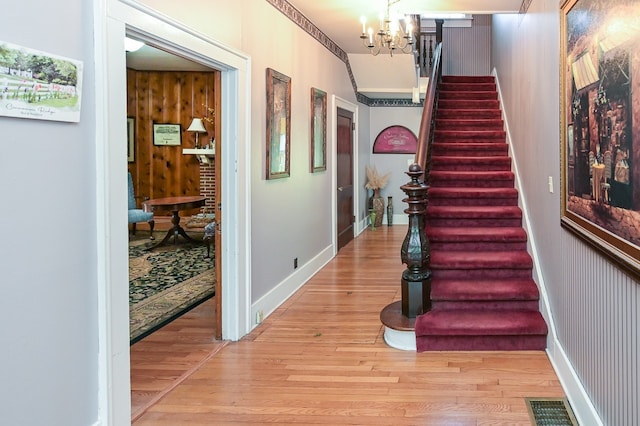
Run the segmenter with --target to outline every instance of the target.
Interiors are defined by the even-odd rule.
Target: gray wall
[[[490,75],[491,31],[491,15],[473,15],[472,24],[470,28],[466,27],[443,27],[443,75]]]
[[[528,206],[532,232],[531,238],[536,244],[541,273],[547,292],[562,355],[551,353],[558,360],[565,356],[573,367],[600,418],[607,425],[631,425],[640,423],[638,342],[640,294],[640,285],[560,226],[559,89],[559,33],[560,15],[558,2],[554,0],[534,0],[526,15],[497,15],[493,22],[492,62],[498,76],[513,146],[513,154],[519,169],[522,195]],[[554,193],[549,193],[547,182],[550,176],[555,183]]]
[[[0,117],[1,138],[0,185],[2,236],[0,240],[0,264],[2,268],[0,310],[2,317],[0,367],[0,423],[8,425],[44,425],[87,426],[97,418],[97,369],[98,352],[97,327],[95,156],[95,107],[93,54],[93,17],[92,2],[70,0],[63,3],[26,0],[3,8],[0,18],[0,42],[7,42],[82,61],[84,66],[80,123],[71,123]]]

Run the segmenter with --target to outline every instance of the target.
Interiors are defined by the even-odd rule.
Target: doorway
[[[132,305],[130,315],[132,343],[137,342],[169,323],[206,299],[213,297],[215,312],[210,328],[214,337],[221,340],[221,255],[224,251],[219,242],[215,244],[215,235],[207,235],[207,244],[202,243],[206,225],[211,222],[221,222],[221,212],[216,212],[216,206],[220,204],[220,156],[214,154],[219,145],[212,142],[220,139],[220,71],[165,51],[148,42],[136,48],[126,49],[127,85],[127,117],[132,126],[128,157],[128,169],[132,177],[137,207],[142,208],[146,199],[182,196],[200,196],[205,198],[203,207],[179,211],[180,224],[195,241],[182,244],[171,244],[171,211],[161,209],[154,212],[155,237],[168,242],[156,244],[158,248],[150,251],[143,248],[155,244],[149,241],[148,229],[140,229],[144,235],[129,236],[130,259],[129,282]],[[157,145],[150,123],[178,123],[181,133],[178,145]],[[188,126],[198,118],[202,128],[193,133]],[[196,155],[195,148],[199,148],[200,155]],[[136,40],[129,36],[126,41]]]
[[[353,136],[354,124],[352,112],[342,108],[337,108],[337,137],[336,144],[337,148],[336,163],[337,189],[336,187],[337,213],[337,251],[354,239],[354,225],[355,221],[354,208],[354,185]]]
[[[220,161],[222,165],[220,175],[223,184],[219,195],[225,200],[220,210],[225,217],[234,217],[233,223],[225,224],[221,236],[223,251],[222,280],[227,290],[222,295],[222,339],[237,340],[250,331],[250,208],[250,127],[248,113],[250,103],[250,64],[249,57],[212,40],[195,34],[165,17],[131,5],[119,2],[116,7],[110,7],[107,2],[97,5],[96,16],[102,16],[102,25],[96,26],[96,90],[97,96],[96,151],[97,212],[98,271],[99,343],[101,348],[97,373],[100,392],[98,400],[99,424],[128,424],[130,419],[129,350],[128,323],[122,319],[127,318],[129,305],[126,286],[121,285],[128,279],[128,258],[126,250],[128,232],[123,213],[127,206],[126,147],[126,124],[123,119],[126,115],[126,67],[123,41],[126,34],[221,71],[221,104],[225,114],[221,119]]]

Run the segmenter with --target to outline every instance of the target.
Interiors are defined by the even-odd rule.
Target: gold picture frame
[[[319,89],[311,87],[311,115],[310,126],[311,130],[310,135],[311,143],[310,147],[311,157],[311,171],[312,173],[326,170],[326,139],[327,129],[326,125],[327,105],[327,93]]]
[[[635,20],[640,13],[640,3],[614,0],[566,0],[561,7],[561,75],[560,124],[561,142],[561,225],[635,277],[640,277],[640,208],[640,164],[634,164],[640,149],[640,123],[631,119],[640,115],[640,103],[633,96],[640,96],[640,34],[636,29]]]
[[[267,109],[266,114],[267,119],[266,128],[266,180],[272,179],[285,178],[290,176],[290,152],[291,118],[291,78],[281,73],[267,67],[266,74]]]

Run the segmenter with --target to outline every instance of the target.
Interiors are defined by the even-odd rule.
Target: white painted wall
[[[61,8],[59,3],[26,0],[3,9],[0,15],[0,43],[7,42],[82,61],[84,66],[80,123],[70,123],[1,117],[0,187],[2,234],[0,241],[1,288],[0,309],[2,321],[0,336],[2,347],[0,354],[0,423],[8,425],[56,425],[85,426],[93,423],[97,415],[98,316],[96,255],[95,106],[92,2],[69,0]]]
[[[559,3],[554,0],[533,0],[526,15],[495,15],[493,22],[492,62],[500,83],[504,111],[510,132],[514,158],[518,165],[521,195],[527,204],[531,230],[530,239],[537,247],[538,269],[543,292],[547,295],[554,322],[549,345],[549,354],[568,394],[580,424],[632,425],[640,422],[638,341],[640,296],[640,284],[560,226],[560,145],[559,122],[560,18]],[[554,180],[554,192],[550,193],[548,187],[549,176]]]

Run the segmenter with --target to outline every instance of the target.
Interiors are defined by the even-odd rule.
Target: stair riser
[[[421,336],[416,338],[417,352],[432,351],[457,351],[461,350],[482,351],[503,351],[526,350],[545,350],[546,346],[546,335],[518,335],[514,336]]]
[[[440,99],[438,102],[438,109],[439,113],[442,109],[474,109],[493,110],[498,109],[500,105],[498,100],[476,100],[454,99]]]
[[[518,197],[488,199],[489,198],[443,198],[429,197],[429,205],[434,206],[518,206]]]
[[[472,92],[470,91],[440,91],[439,96],[439,100],[447,100],[451,99],[462,100],[497,100],[498,98],[497,92],[483,91]]]
[[[485,147],[477,147],[470,146],[467,148],[455,148],[447,149],[444,147],[439,147],[433,146],[432,155],[439,156],[449,156],[472,157],[476,156],[483,157],[498,157],[505,156],[509,149],[505,147],[503,148],[499,147],[495,148]]]
[[[496,83],[448,83],[444,82],[439,85],[440,91],[463,91],[467,92],[483,91],[496,92]]]
[[[469,162],[463,164],[449,163],[445,165],[438,164],[438,170],[445,171],[480,171],[484,172],[491,171],[508,171],[512,169],[510,164],[502,164],[480,163],[473,163]],[[432,160],[432,165],[436,164]]]
[[[442,77],[442,82],[445,83],[495,83],[495,78],[492,76],[465,76],[451,75],[447,75]]]
[[[482,227],[517,227],[522,226],[522,219],[509,219],[483,218],[461,219],[453,217],[443,218],[435,218],[427,217],[426,221],[429,226],[458,227],[473,227],[477,226]]]
[[[527,246],[526,242],[436,242],[430,239],[430,245],[432,250],[453,251],[507,251],[526,250]]]
[[[492,142],[497,143],[505,143],[506,139],[506,132],[502,130],[498,130],[494,131],[490,130],[475,131],[453,130],[435,130],[434,135],[434,142],[439,143],[459,141],[474,141],[484,143]]]
[[[469,157],[485,156],[489,157],[500,156],[507,156],[509,152],[509,147],[506,143],[494,142],[466,142],[462,143],[448,142],[443,143],[434,143],[431,150],[432,155],[456,156]]]
[[[470,134],[472,133],[463,134],[459,131],[456,135],[453,131],[449,134],[439,133],[437,130],[434,136],[434,144],[441,144],[445,145],[450,144],[462,145],[467,144],[472,147],[475,145],[489,145],[493,144],[500,147],[506,144],[506,138],[500,134],[496,135]]]
[[[478,268],[474,269],[440,269],[432,268],[431,279],[530,279],[532,275],[531,269],[508,269],[504,268],[500,269],[482,269]]]
[[[491,179],[483,181],[481,180],[470,180],[454,179],[448,180],[432,179],[430,181],[430,186],[434,188],[454,187],[473,188],[513,188],[514,180],[499,180]]]
[[[437,111],[436,116],[437,119],[502,119],[501,111],[498,109],[493,110],[489,109],[453,109],[440,106]]]
[[[535,300],[528,301],[516,300],[505,300],[483,301],[444,301],[432,300],[432,310],[436,310],[440,309],[445,310],[521,310],[539,311],[539,301]]]
[[[496,130],[500,131],[504,129],[504,124],[502,120],[488,119],[467,120],[441,119],[436,119],[436,128],[441,128],[467,130]]]

